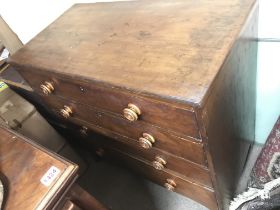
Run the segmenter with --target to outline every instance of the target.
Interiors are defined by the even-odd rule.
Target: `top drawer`
[[[150,123],[185,136],[190,136],[200,140],[195,114],[192,110],[182,109],[170,104],[128,93],[112,87],[108,88],[101,87],[78,80],[76,78],[70,79],[61,78],[61,76],[42,73],[43,72],[38,73],[38,72],[20,69],[20,72],[24,78],[32,87],[36,91],[42,94],[41,85],[46,83],[46,81],[52,84],[53,88],[48,88],[52,94],[61,96],[69,100],[76,101],[80,103],[92,106],[120,115],[124,116],[124,109],[132,115],[137,117],[137,121],[142,121]],[[142,114],[138,114],[132,109],[127,109],[129,104],[133,104],[137,106]]]

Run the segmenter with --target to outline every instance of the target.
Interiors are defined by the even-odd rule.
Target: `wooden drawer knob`
[[[139,138],[139,142],[140,146],[146,149],[148,149],[152,147],[154,145],[152,145],[155,141],[154,137],[151,135],[147,133],[143,133],[143,136]]]
[[[43,85],[42,83],[40,86],[41,91],[46,95],[47,95],[51,94],[54,90],[54,87],[52,83],[47,81],[45,81]]]
[[[166,181],[167,181],[164,185],[165,188],[170,191],[174,191],[176,186],[176,185],[175,181],[171,179],[167,179]]]
[[[86,126],[82,126],[80,130],[81,135],[85,137],[86,136],[88,135],[88,128]]]
[[[68,106],[64,105],[64,108],[60,110],[60,114],[65,118],[66,118],[66,119],[70,117],[73,113],[72,109]]]
[[[158,170],[162,170],[166,167],[165,166],[167,163],[162,157],[158,156],[156,156],[154,161],[152,163],[153,167]]]
[[[129,103],[127,108],[124,109],[123,112],[125,118],[130,121],[136,121],[138,119],[138,115],[142,114],[141,113],[141,111],[136,105]]]

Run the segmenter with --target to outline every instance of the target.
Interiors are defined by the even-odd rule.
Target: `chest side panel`
[[[233,197],[245,162],[250,144],[254,141],[255,131],[256,93],[256,77],[257,55],[257,44],[256,40],[257,34],[258,6],[256,6],[249,17],[240,38],[238,39],[223,66],[213,85],[212,90],[202,110],[200,110],[200,117],[203,122],[204,132],[202,133],[206,143],[205,147],[208,152],[208,162],[212,170],[212,175],[221,207],[227,209],[230,201]]]

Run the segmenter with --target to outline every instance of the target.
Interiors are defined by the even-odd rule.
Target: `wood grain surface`
[[[240,177],[243,171],[250,145],[254,143],[255,135],[256,103],[256,84],[257,54],[258,44],[256,40],[258,28],[258,6],[256,6],[249,17],[240,36],[231,51],[213,85],[213,91],[210,95],[204,108],[199,111],[199,117],[202,117],[203,124],[201,131],[205,129],[205,133],[201,132],[206,143],[205,148],[209,151],[207,159],[212,172],[212,176],[217,190],[217,196],[220,203],[220,208],[227,209],[230,201],[235,195]]]
[[[253,5],[256,0],[234,0],[230,1],[218,0],[214,1],[204,0],[189,1],[183,0],[173,0],[159,1],[150,1],[123,2],[90,4],[78,4],[74,6],[37,36],[24,47],[11,57],[9,62],[30,68],[35,67],[51,72],[62,73],[73,78],[78,77],[121,88],[138,93],[190,103],[199,104],[204,97],[235,41],[238,37],[241,29]]]
[[[72,122],[81,126],[86,126],[101,133],[102,131],[96,127],[103,128],[103,133],[107,131],[107,135],[111,135],[109,133],[113,136],[117,135],[132,139],[132,141],[138,141],[139,138],[142,137],[143,133],[148,133],[154,137],[155,139],[154,147],[164,150],[173,154],[203,165],[206,165],[204,153],[203,149],[203,145],[199,142],[192,138],[186,137],[182,138],[168,132],[164,129],[141,122],[140,121],[131,123],[125,119],[115,116],[109,113],[105,113],[97,109],[80,104],[70,102],[57,97],[44,97],[46,105],[51,108],[50,110],[59,117],[63,119],[60,115],[60,109],[65,105],[70,106],[74,113],[66,121]]]
[[[0,141],[0,167],[1,175],[4,177],[3,182],[5,190],[5,198],[4,209],[11,210],[15,210],[22,209],[26,210],[43,209],[51,209],[55,202],[59,199],[59,195],[61,195],[70,182],[71,183],[76,176],[77,170],[77,166],[47,151],[41,147],[35,144],[31,141],[5,128],[0,127],[0,132],[1,136]],[[51,182],[49,186],[44,185],[40,180],[53,165],[60,170],[58,176]]]
[[[105,111],[115,113],[116,115],[123,116],[123,110],[130,103],[137,105],[141,111],[141,114],[138,121],[150,123],[181,134],[191,136],[199,140],[200,138],[195,114],[192,107],[186,107],[182,108],[178,107],[173,104],[163,103],[162,101],[154,100],[134,95],[123,91],[101,87],[94,84],[87,83],[80,81],[77,79],[68,80],[56,74],[50,74],[43,72],[39,72],[34,69],[25,69],[21,66],[20,72],[34,89],[38,93],[43,96],[42,90],[40,89],[40,85],[47,81],[51,82],[54,87],[54,92],[50,95],[58,96],[76,103],[87,105],[98,108]],[[52,100],[46,97],[45,100]]]
[[[190,180],[194,182],[199,184],[204,185],[210,188],[212,187],[212,182],[210,176],[209,170],[204,166],[199,165],[174,155],[158,149],[157,148],[145,149],[142,148],[136,143],[119,138],[118,140],[113,139],[104,137],[105,136],[98,135],[94,133],[89,130],[88,135],[81,139],[89,144],[87,145],[92,145],[96,146],[114,148],[125,152],[130,155],[139,159],[142,159],[151,164],[155,161],[155,157],[158,156],[162,158],[166,161],[166,166],[165,164],[163,170],[167,170],[171,173],[175,173],[180,176],[184,179]],[[81,134],[78,136],[81,138]]]

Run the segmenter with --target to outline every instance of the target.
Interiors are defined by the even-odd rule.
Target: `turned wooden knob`
[[[167,181],[164,185],[165,188],[170,191],[174,191],[176,186],[176,185],[175,181],[171,179],[167,179],[166,181]]]
[[[86,126],[82,126],[80,130],[81,135],[83,136],[87,136],[88,134],[88,128]]]
[[[162,157],[158,156],[156,156],[154,161],[152,163],[153,167],[158,170],[162,170],[166,167],[165,166],[167,163]]]
[[[135,121],[139,118],[138,117],[141,113],[141,111],[136,105],[129,103],[127,108],[124,109],[123,112],[125,118],[130,121]]]
[[[151,135],[147,133],[143,133],[143,136],[139,138],[139,142],[140,146],[146,149],[148,149],[152,147],[154,145],[152,145],[155,141],[154,137]]]
[[[68,106],[64,105],[64,108],[60,110],[60,114],[65,118],[66,118],[66,119],[70,117],[73,113],[72,109]]]
[[[47,81],[45,81],[43,85],[42,83],[40,86],[41,91],[46,95],[47,95],[51,94],[54,90],[54,87],[52,83]]]

